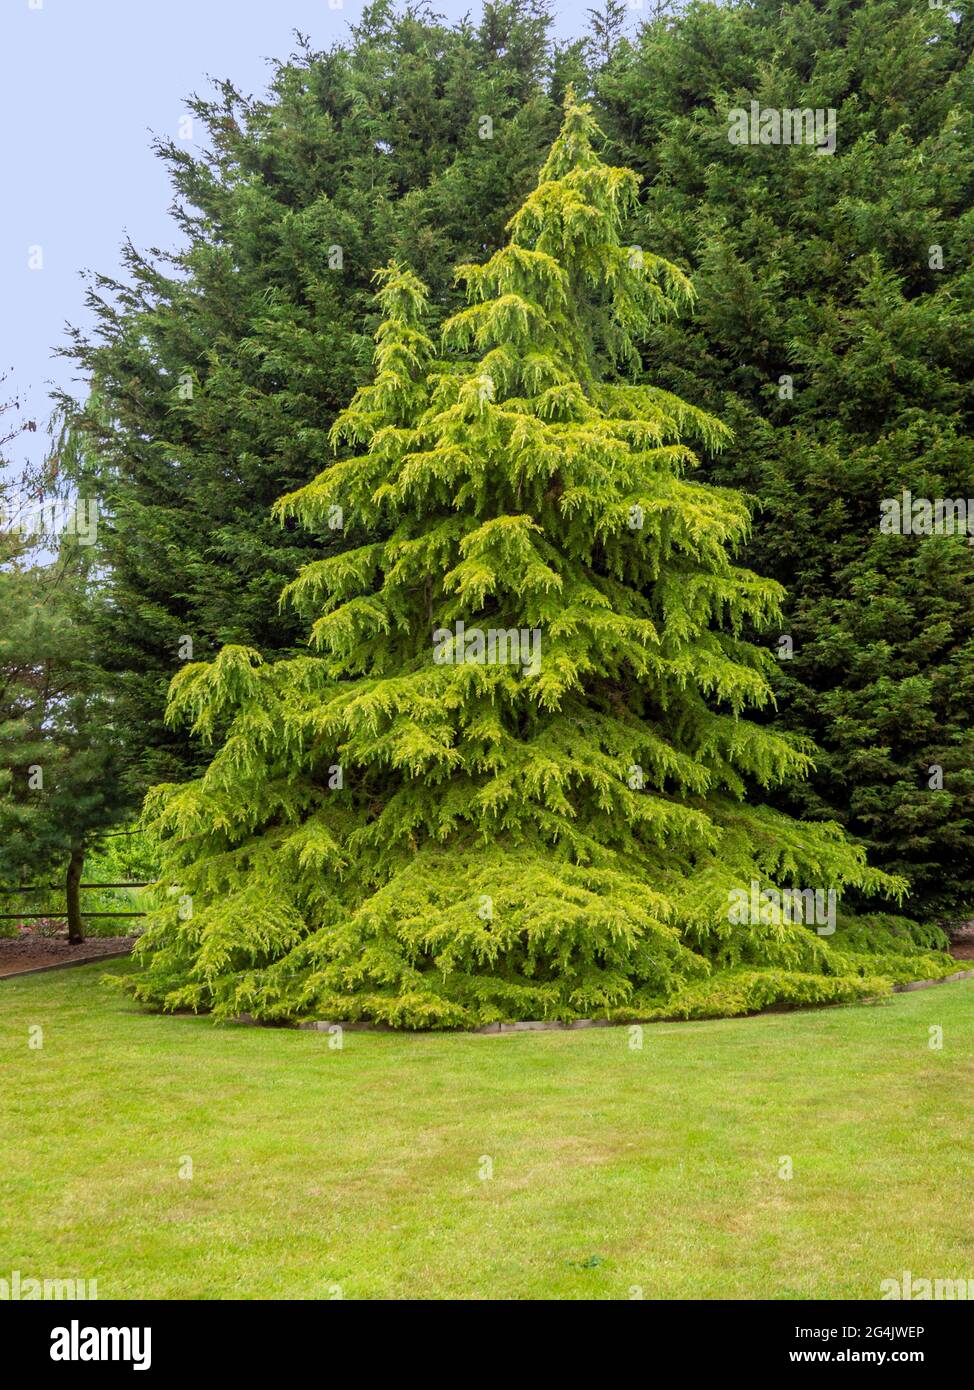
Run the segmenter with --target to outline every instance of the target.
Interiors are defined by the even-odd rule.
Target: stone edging
[[[566,1023],[558,1021],[527,1021],[508,1023],[496,1023],[469,1030],[449,1030],[452,1036],[492,1035],[539,1031],[570,1031],[589,1028],[624,1027],[639,1025],[652,1026],[648,1021],[636,1019],[615,1023],[609,1020],[581,1019]],[[297,1030],[327,1032],[333,1028],[339,1028],[344,1032],[378,1032],[418,1034],[442,1033],[448,1030],[394,1029],[390,1025],[359,1021],[347,1022],[320,1020],[293,1025]],[[893,993],[914,991],[974,977],[974,968],[955,972],[944,977],[894,985]],[[718,1019],[657,1019],[651,1023],[711,1022]],[[248,1026],[267,1026],[245,1014],[237,1017],[235,1022]],[[851,1002],[862,1004],[879,1001],[887,996],[875,996]],[[771,1010],[763,1010],[743,1017],[756,1017]],[[806,1012],[804,1008],[788,1012]]]
[[[927,988],[968,978],[974,977],[974,969],[956,971],[947,976],[935,979],[909,982],[894,986],[893,992],[907,992]]]

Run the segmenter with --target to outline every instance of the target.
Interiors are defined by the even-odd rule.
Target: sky
[[[242,92],[260,94],[266,87],[269,60],[291,54],[295,29],[309,35],[314,47],[326,48],[343,37],[360,16],[363,0],[0,0],[0,147],[5,193],[0,229],[0,370],[10,373],[4,398],[16,394],[39,430],[9,446],[10,466],[18,474],[26,458],[36,460],[45,451],[50,382],[70,387],[77,371],[69,361],[52,356],[52,348],[65,342],[64,323],[87,327],[82,270],[113,274],[120,268],[119,247],[127,235],[137,247],[176,248],[179,237],[168,213],[172,194],[161,162],[150,149],[153,135],[178,139],[188,94],[208,92],[210,80],[229,77]],[[587,28],[586,9],[596,0],[552,0],[555,37],[575,36]],[[433,8],[447,18],[480,17],[481,0],[435,0]]]

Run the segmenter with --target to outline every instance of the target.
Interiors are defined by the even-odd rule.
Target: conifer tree
[[[626,375],[651,324],[689,305],[693,290],[675,265],[626,245],[623,229],[637,193],[637,176],[599,159],[591,110],[568,94],[563,125],[533,191],[509,224],[509,242],[482,264],[459,267],[469,304],[445,323],[439,345],[428,330],[426,291],[414,273],[393,263],[381,272],[374,379],[359,390],[332,430],[338,460],[276,507],[312,530],[338,505],[378,540],[308,563],[284,595],[310,622],[312,654],[266,664],[250,648],[226,647],[212,664],[187,667],[173,681],[169,716],[222,743],[201,779],[153,791],[145,815],[165,844],[167,901],[141,942],[142,972],[128,987],[152,1004],[278,1019],[367,1017],[400,1026],[475,1026],[503,1020],[733,1011],[776,999],[857,997],[889,986],[889,971],[914,968],[906,946],[873,969],[867,957],[769,911],[748,922],[730,920],[730,895],[752,886],[903,891],[904,883],[875,872],[834,824],[803,825],[755,801],[759,792],[809,768],[809,747],[745,716],[768,703],[770,655],[742,639],[743,625],[769,622],[783,591],[733,561],[750,522],[742,496],[692,480],[694,439],[716,449],[727,433],[718,421],[653,385],[634,385]],[[722,970],[729,992],[713,997]]]
[[[879,530],[884,498],[974,498],[974,306],[972,202],[974,198],[974,17],[970,4],[918,5],[911,0],[817,0],[813,6],[753,0],[743,5],[690,4],[672,24],[647,26],[597,79],[603,124],[624,161],[646,176],[646,195],[632,233],[692,272],[700,299],[694,316],[656,325],[644,352],[654,380],[726,420],[735,440],[720,456],[701,460],[710,481],[745,489],[759,501],[746,559],[788,588],[781,621],[755,638],[772,647],[786,634],[791,645],[777,669],[778,725],[812,737],[819,751],[813,776],[774,793],[780,807],[799,817],[836,820],[867,847],[871,863],[911,880],[910,915],[944,922],[974,915],[974,741],[970,717],[974,649],[973,554],[962,535],[887,535]],[[802,108],[836,112],[837,148],[824,158],[810,148],[730,143],[730,116],[754,101],[763,109]]]
[[[85,855],[128,808],[118,786],[121,751],[110,693],[102,683],[92,647],[90,619],[104,601],[89,549],[70,535],[18,534],[16,527],[5,531],[0,516],[0,884],[6,892],[23,886],[64,884],[69,941],[83,941],[84,929],[79,892]],[[18,896],[10,906],[40,908],[51,902],[53,893],[43,890],[40,896]],[[30,507],[52,502],[42,497],[21,507],[17,521],[30,523]]]
[[[627,15],[627,7],[623,0],[604,0],[601,9],[592,8],[588,10],[589,23],[592,36],[590,42],[597,63],[604,64],[609,62],[625,30]]]
[[[425,9],[374,0],[344,41],[321,53],[299,34],[295,54],[274,64],[267,96],[247,97],[228,82],[188,103],[204,154],[172,139],[156,145],[174,187],[174,220],[185,244],[174,257],[124,246],[122,276],[96,275],[88,296],[95,332],[73,337],[72,353],[93,391],[77,422],[90,441],[76,485],[102,503],[99,555],[113,595],[99,619],[99,657],[111,680],[125,739],[125,783],[141,796],[152,782],[178,780],[206,766],[197,747],[162,719],[168,683],[188,652],[207,661],[225,644],[250,644],[275,659],[295,649],[303,637],[291,614],[276,611],[278,592],[310,555],[357,541],[331,519],[322,536],[280,528],[270,516],[274,499],[313,478],[328,455],[328,430],[371,364],[371,272],[392,253],[407,256],[438,300],[449,301],[454,263],[501,244],[505,222],[521,201],[558,124],[558,107],[548,94],[548,19],[534,0],[486,4],[481,25],[445,22]]]

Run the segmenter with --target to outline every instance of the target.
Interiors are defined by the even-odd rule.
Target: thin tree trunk
[[[68,942],[73,943],[80,943],[84,941],[84,931],[80,908],[80,887],[85,857],[84,848],[74,848],[71,852],[66,879],[66,892],[68,923]]]

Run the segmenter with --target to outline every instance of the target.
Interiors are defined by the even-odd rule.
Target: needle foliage
[[[145,816],[165,845],[165,902],[143,938],[136,996],[159,1007],[213,1010],[219,1017],[372,1019],[404,1027],[469,1027],[504,1020],[734,1011],[778,1000],[849,998],[876,992],[921,960],[922,943],[888,923],[875,967],[863,931],[830,939],[770,911],[747,923],[730,920],[730,895],[752,884],[900,895],[906,884],[868,867],[864,852],[831,823],[801,823],[763,803],[765,790],[805,775],[812,755],[808,742],[747,718],[770,703],[772,655],[743,636],[772,622],[784,591],[735,562],[749,531],[749,510],[742,495],[695,480],[695,443],[714,451],[728,435],[718,420],[651,384],[632,384],[640,344],[654,324],[689,307],[693,289],[675,265],[625,243],[638,176],[601,160],[592,113],[569,92],[561,131],[501,250],[456,272],[468,302],[435,334],[424,284],[400,263],[380,271],[374,372],[331,430],[337,458],[312,482],[280,499],[276,512],[315,533],[339,510],[371,541],[307,563],[282,599],[310,625],[310,654],[264,663],[254,649],[226,646],[212,663],[186,666],[172,683],[169,714],[218,746],[202,777],[152,791]],[[531,660],[499,659],[491,634],[515,638],[530,635]],[[922,973],[937,973],[937,958],[924,954]]]

